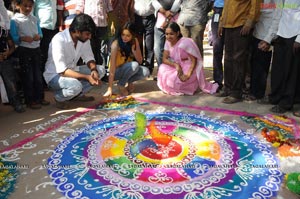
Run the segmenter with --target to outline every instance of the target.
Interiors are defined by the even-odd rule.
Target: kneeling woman
[[[212,94],[216,92],[218,85],[207,82],[204,75],[202,58],[199,50],[197,46],[193,40],[189,38],[182,37],[180,32],[180,28],[177,23],[173,22],[167,26],[165,33],[166,39],[163,55],[163,63],[159,67],[157,78],[158,82],[158,87],[165,93],[172,95],[193,95],[199,87],[203,92]]]
[[[149,71],[147,67],[141,66],[143,57],[142,56],[141,51],[138,40],[134,36],[133,24],[127,22],[121,30],[117,37],[117,39],[112,42],[111,49],[111,54],[109,72],[109,83],[108,88],[103,97],[110,97],[112,94],[113,81],[118,80],[118,84],[120,95],[125,96],[133,92],[134,87],[132,82],[145,78],[149,75]]]

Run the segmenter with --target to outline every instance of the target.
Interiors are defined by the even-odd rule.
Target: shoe
[[[288,111],[287,109],[283,108],[278,105],[273,106],[270,110],[271,112],[276,113],[282,114]]]
[[[68,101],[64,101],[60,102],[56,100],[55,99],[56,104],[56,108],[61,109],[68,109],[70,106]]]
[[[92,96],[87,96],[84,95],[76,97],[72,100],[75,101],[79,101],[84,102],[93,101],[96,99]]]
[[[255,96],[251,95],[246,95],[243,100],[244,101],[250,103],[256,101],[257,99]]]
[[[293,115],[297,117],[300,117],[300,111],[297,111],[293,112]]]
[[[25,111],[24,107],[20,104],[15,106],[14,107],[15,112],[20,113],[26,112]]]
[[[231,104],[239,102],[243,101],[242,100],[242,99],[229,96],[225,98],[222,102],[226,104]]]
[[[220,91],[214,95],[217,97],[228,97],[230,95],[229,92],[225,91]]]
[[[40,104],[44,106],[46,106],[50,104],[50,102],[45,100],[46,99],[43,99]]]
[[[28,106],[28,108],[35,109],[41,109],[41,104],[33,102],[34,103],[32,103],[26,106]]]

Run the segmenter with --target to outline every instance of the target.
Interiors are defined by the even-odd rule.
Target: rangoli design
[[[219,198],[270,198],[275,196],[280,187],[282,176],[277,159],[268,146],[258,140],[255,136],[239,128],[235,124],[208,117],[203,114],[194,114],[167,112],[149,112],[125,115],[104,119],[74,133],[57,146],[53,154],[48,160],[48,171],[53,182],[59,191],[69,198],[91,199],[95,198],[112,199],[116,198],[137,199],[158,199],[170,198],[174,199]]]

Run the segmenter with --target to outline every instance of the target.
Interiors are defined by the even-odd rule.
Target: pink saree
[[[189,69],[191,65],[191,61],[188,54],[190,54],[197,58],[197,64],[192,76],[185,82],[183,82],[178,78],[176,69],[172,66],[163,63],[159,67],[157,78],[157,83],[159,88],[164,92],[171,95],[193,95],[199,87],[203,92],[212,94],[215,93],[218,87],[218,84],[213,84],[207,81],[206,80],[204,75],[202,58],[199,50],[197,46],[193,40],[189,38],[182,37],[174,46],[170,46],[170,42],[166,41],[165,46],[165,50],[168,50],[170,54],[170,58],[181,65],[183,72],[186,74]]]

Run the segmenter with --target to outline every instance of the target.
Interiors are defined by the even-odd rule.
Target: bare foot
[[[129,94],[133,93],[134,89],[134,84],[132,83],[128,83],[127,90]]]
[[[121,86],[119,86],[119,91],[121,96],[127,96],[129,94],[127,89],[125,87]]]

